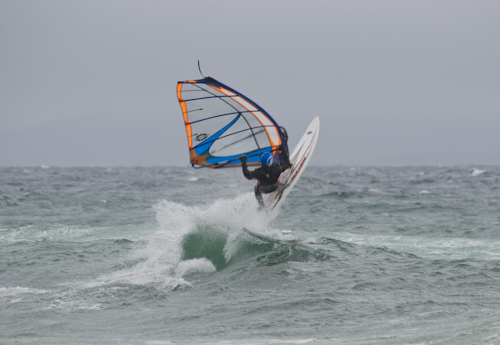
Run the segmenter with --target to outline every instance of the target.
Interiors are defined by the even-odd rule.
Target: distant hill
[[[474,153],[468,152],[425,152],[427,153],[411,154],[400,154],[385,156],[371,161],[369,165],[392,166],[422,166],[426,165],[435,166],[466,165],[500,165],[500,155]]]
[[[170,115],[166,114],[130,115],[94,116],[55,120],[37,125],[7,132],[0,132],[0,166],[157,166],[188,166],[189,162],[186,135],[181,115],[177,113]],[[366,152],[357,146],[346,145],[347,137],[341,137],[332,142],[328,133],[334,130],[326,122],[321,131],[319,141],[311,161],[311,166],[356,165],[400,166],[439,165],[500,165],[500,155],[457,152],[440,152],[438,148],[433,152],[414,153],[380,154],[384,147],[373,146],[377,149]],[[289,135],[291,132],[290,149],[294,148],[303,133],[303,128],[290,121]]]

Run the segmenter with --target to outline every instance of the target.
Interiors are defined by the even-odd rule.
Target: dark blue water
[[[181,343],[221,344],[283,344],[308,343],[351,344],[500,344],[500,167],[463,167],[308,167],[278,214],[258,212],[251,182],[244,180],[239,170],[210,171],[185,168],[0,168],[0,344],[158,344]]]

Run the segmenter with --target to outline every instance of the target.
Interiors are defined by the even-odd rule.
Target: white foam
[[[99,303],[96,303],[85,300],[71,300],[65,297],[61,298],[53,299],[51,303],[46,307],[42,309],[47,310],[68,310],[72,311],[77,310],[95,310],[103,308]]]
[[[8,297],[24,294],[43,294],[49,292],[46,290],[23,287],[18,286],[16,287],[0,287],[0,296],[3,297],[10,296]]]
[[[431,194],[431,192],[427,190],[423,190],[418,193],[420,194]]]
[[[429,238],[409,236],[373,235],[369,235],[346,233],[329,233],[326,237],[338,239],[342,241],[365,246],[380,247],[386,247],[395,251],[413,254],[424,258],[441,259],[453,259],[476,258],[483,260],[500,260],[500,241],[485,240],[458,238]],[[320,236],[323,234],[316,234]]]
[[[304,344],[316,342],[319,340],[313,338],[299,339],[279,339],[275,338],[271,339],[262,338],[256,339],[240,339],[232,340],[208,341],[209,342],[201,341],[196,341],[197,344],[204,345],[268,345],[283,345]],[[164,345],[171,344],[168,340],[164,341],[162,340],[151,340],[144,343],[150,345]]]
[[[74,239],[91,234],[96,230],[86,225],[71,225],[49,224],[43,224],[41,225],[31,225],[19,228],[19,229],[10,233],[5,239],[10,240],[28,240],[51,239],[58,239],[69,238]]]
[[[476,176],[478,176],[485,173],[487,171],[483,170],[482,170],[474,168],[471,172],[471,175],[475,177]]]
[[[112,227],[91,227],[87,225],[73,225],[51,224],[41,224],[25,226],[17,229],[6,229],[0,233],[0,240],[5,241],[37,241],[41,239],[48,239],[78,241],[83,241],[99,239],[121,239],[126,238],[133,241],[137,239],[149,238],[150,234],[157,228],[156,222],[149,222],[138,225],[135,224]]]
[[[195,176],[190,177],[188,180],[194,182],[199,180],[199,178]]]
[[[217,271],[212,262],[205,258],[200,258],[198,259],[193,259],[180,262],[175,270],[176,276],[181,277],[189,273],[202,272],[208,273]]]

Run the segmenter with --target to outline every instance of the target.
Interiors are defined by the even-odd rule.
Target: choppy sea
[[[46,167],[0,168],[0,344],[280,344],[500,344],[500,167],[484,166],[428,167],[308,167],[280,210],[274,213],[258,212],[251,182],[244,179],[239,169],[218,171],[171,167],[129,168],[62,168]]]

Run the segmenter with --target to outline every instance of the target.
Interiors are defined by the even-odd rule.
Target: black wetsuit
[[[281,146],[280,148],[283,154],[283,162],[276,163],[269,167],[265,167],[263,166],[253,171],[249,171],[246,165],[246,159],[242,159],[242,167],[244,176],[248,179],[256,179],[259,181],[255,187],[255,195],[260,205],[260,206],[264,206],[263,202],[262,193],[269,193],[275,191],[278,186],[278,179],[282,172],[291,167],[291,162],[290,164],[288,153],[285,147]]]

